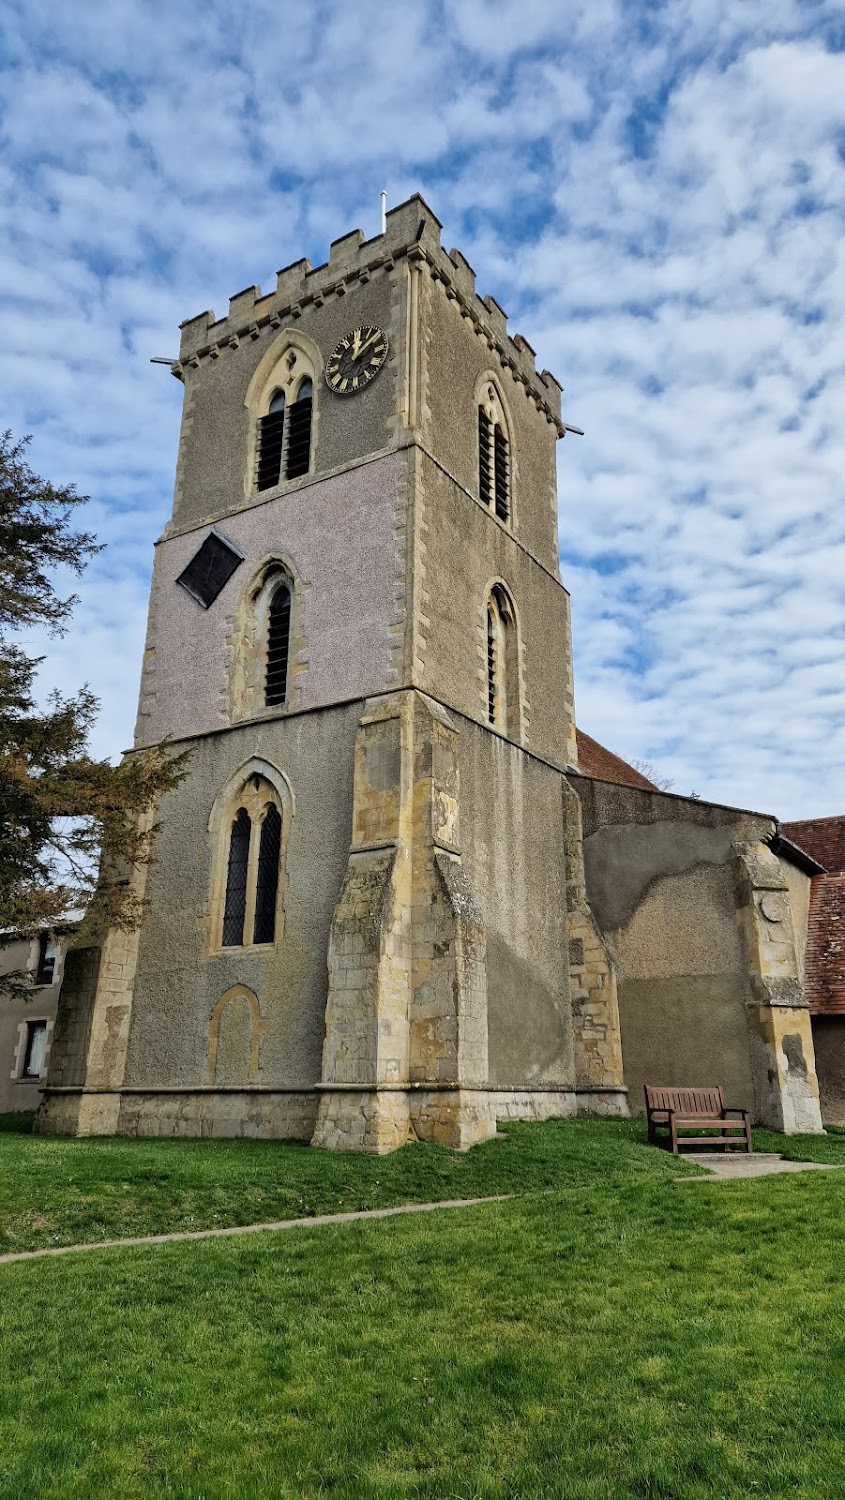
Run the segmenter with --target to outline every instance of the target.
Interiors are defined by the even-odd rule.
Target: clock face
[[[338,344],[327,361],[325,372],[326,383],[336,395],[352,395],[366,387],[375,377],[384,364],[388,350],[387,335],[379,327],[364,325],[350,332]]]

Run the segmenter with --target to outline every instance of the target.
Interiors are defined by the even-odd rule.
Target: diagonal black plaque
[[[198,551],[176,580],[200,605],[207,609],[215,600],[244,558],[244,554],[232,543],[215,531],[211,531],[206,537]]]

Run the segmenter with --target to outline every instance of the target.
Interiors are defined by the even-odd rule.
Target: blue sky
[[[212,3],[5,1],[0,39],[2,425],[33,433],[32,466],[91,494],[88,520],[109,547],[88,570],[70,635],[47,643],[41,686],[92,684],[103,704],[94,748],[111,756],[131,742],[153,542],[169,515],[182,388],[148,358],[177,352],[179,322],[254,282],[273,286],[275,270],[304,254],[321,263],[332,240],[356,225],[377,233],[379,189],[395,204],[419,189],[477,271],[479,290],[494,295],[564,385],[565,417],[588,433],[560,444],[561,571],[573,598],[578,723],[623,756],[650,761],[678,790],[794,817],[845,812],[845,441],[842,418],[845,377],[845,11],[840,0],[672,0],[669,4],[534,0],[286,5],[257,0],[243,10]]]

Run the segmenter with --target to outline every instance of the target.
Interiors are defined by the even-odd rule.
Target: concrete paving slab
[[[695,1160],[707,1168],[710,1175],[680,1179],[678,1181],[707,1181],[752,1178],[779,1173],[788,1173],[818,1170],[840,1170],[841,1168],[833,1164],[788,1160],[775,1153],[702,1153],[696,1155]],[[684,1159],[689,1160],[690,1156],[684,1153]]]

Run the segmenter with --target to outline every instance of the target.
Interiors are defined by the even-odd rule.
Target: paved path
[[[113,1248],[121,1248],[235,1236],[254,1233],[385,1218],[398,1215],[468,1207],[504,1201],[512,1195],[497,1195],[486,1197],[404,1205],[372,1210],[351,1211],[334,1214],[325,1214],[273,1222],[105,1240],[95,1242],[0,1254],[0,1264]]]
[[[504,1194],[484,1197],[411,1204],[379,1209],[320,1215],[263,1223],[114,1239],[0,1254],[0,1265],[29,1260],[114,1248],[121,1248],[237,1236],[255,1233],[340,1224],[448,1209],[464,1208],[505,1201],[514,1195]],[[774,1153],[733,1154],[701,1153],[695,1159],[710,1170],[708,1175],[673,1179],[679,1183],[744,1179],[777,1173],[842,1169],[831,1164],[787,1160]]]
[[[682,1182],[745,1179],[780,1173],[801,1172],[811,1170],[841,1170],[837,1165],[785,1159],[775,1153],[702,1153],[696,1154],[694,1159],[709,1169],[713,1176],[677,1179]]]

